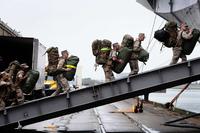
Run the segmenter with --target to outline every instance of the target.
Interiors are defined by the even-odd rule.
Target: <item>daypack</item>
[[[189,55],[191,54],[200,36],[200,31],[197,29],[193,29],[192,33],[193,37],[190,39],[189,40],[183,39],[183,45],[182,43],[183,52],[184,54]]]
[[[126,47],[130,49],[134,48],[133,47],[134,39],[131,35],[126,34],[126,36],[125,34],[122,40],[122,44],[121,42],[122,47]]]
[[[70,81],[73,80],[75,75],[77,66],[79,61],[79,58],[76,56],[70,56],[67,60],[64,65],[65,68],[71,68],[71,70],[66,72],[66,70],[63,74],[63,76],[67,78],[66,79]]]
[[[58,62],[59,56],[58,48],[56,47],[52,47],[50,48],[46,51],[48,58],[48,66],[46,68],[47,75],[51,76],[55,76],[57,73],[56,74]]]
[[[113,62],[113,65],[112,70],[116,73],[121,73],[122,72],[129,61],[132,54],[132,49],[126,48],[128,47],[124,47],[120,49],[118,55],[118,57],[116,58],[124,60],[123,61],[123,63]]]
[[[39,78],[39,72],[35,70],[29,70],[28,72],[28,76],[25,82],[22,87],[22,89],[23,93],[28,94],[30,94],[33,90]]]
[[[139,53],[138,58],[139,61],[143,62],[147,62],[149,58],[149,54],[146,50],[142,49]]]
[[[108,59],[111,49],[111,46],[112,42],[106,39],[103,40],[103,41],[96,39],[98,40],[93,41],[92,46],[93,55],[95,56],[95,61],[97,64],[102,65],[106,63]]]

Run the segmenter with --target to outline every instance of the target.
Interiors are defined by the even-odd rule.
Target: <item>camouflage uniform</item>
[[[11,90],[11,80],[10,75],[6,72],[1,72],[0,77],[0,110],[3,110],[5,108],[7,100]]]
[[[170,36],[166,43],[168,43],[168,46],[170,46],[174,47],[176,43],[177,39],[177,23],[175,22],[169,22],[165,24],[165,30],[168,32]]]
[[[102,66],[104,71],[105,77],[105,81],[108,82],[113,80],[114,79],[114,75],[112,71],[112,60],[110,59],[106,62],[107,63]]]
[[[16,79],[17,72],[19,71],[20,67],[20,63],[16,60],[11,62],[10,63],[8,67],[5,71],[9,73],[11,77],[12,82],[14,83]]]
[[[107,59],[106,63],[102,66],[104,71],[105,77],[105,81],[108,82],[113,80],[114,79],[114,75],[112,71],[112,60],[109,56],[109,55],[106,54],[107,57],[105,58]],[[105,39],[101,42],[104,44],[110,44],[111,46],[111,42],[108,40]]]
[[[172,60],[170,64],[170,65],[175,64],[177,63],[179,58],[183,59],[182,60],[182,62],[185,61],[187,61],[187,57],[186,56],[182,51],[182,47],[183,39],[190,39],[192,38],[192,34],[188,34],[184,31],[180,31],[178,32],[177,41],[175,47],[173,47],[173,55]]]
[[[49,47],[51,48],[47,49],[46,53],[48,53],[48,65],[49,66],[45,67],[45,70],[49,76],[53,76],[57,74],[55,74],[56,72],[57,66],[59,57],[58,48],[56,47]]]
[[[16,80],[14,85],[16,94],[16,101],[12,103],[15,104],[20,104],[24,102],[24,96],[22,91],[22,87],[25,82],[27,78],[27,70],[22,70],[18,71],[18,72],[16,76]],[[24,69],[26,69],[29,67],[27,66],[28,67]]]
[[[58,84],[58,89],[51,95],[54,96],[55,96],[59,94],[62,90],[63,88],[65,93],[66,92],[69,91],[69,87],[68,80],[64,77],[62,73],[60,75],[59,73],[56,77],[56,80]],[[63,69],[64,63],[65,63],[65,59],[61,57],[59,60],[58,64],[57,69]]]
[[[133,45],[133,52],[131,56],[131,58],[129,62],[130,67],[131,71],[130,75],[133,75],[138,74],[139,70],[138,61],[139,52],[140,52],[142,48],[141,45],[141,41],[137,40],[136,40]]]

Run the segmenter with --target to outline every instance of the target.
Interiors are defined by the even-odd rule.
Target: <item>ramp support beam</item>
[[[35,100],[13,107],[9,107],[5,109],[6,113],[3,111],[0,112],[0,127],[2,128],[7,127],[12,128],[16,128],[19,121],[22,126],[29,124],[53,118],[83,110],[103,105],[122,100],[157,91],[163,90],[167,88],[195,81],[200,79],[200,57],[186,62],[174,65],[161,68],[146,72],[130,77],[122,79],[117,80],[110,82],[97,85],[78,90],[72,91],[69,93],[70,97],[70,100],[66,100],[66,94],[61,95],[53,97],[48,97],[37,100]]]

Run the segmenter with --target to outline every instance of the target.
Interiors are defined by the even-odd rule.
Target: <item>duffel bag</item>
[[[142,49],[139,54],[138,59],[139,61],[143,62],[147,62],[147,61],[149,58],[149,54],[146,50]]]
[[[124,48],[120,49],[118,56],[118,59],[122,59],[123,61],[123,63],[113,62],[113,65],[112,70],[116,73],[121,73],[124,69],[129,61],[132,54],[132,49],[126,48],[128,47],[122,47]]]
[[[28,72],[28,76],[25,82],[22,87],[22,89],[23,93],[28,94],[32,92],[39,78],[39,72],[35,70],[29,70]]]

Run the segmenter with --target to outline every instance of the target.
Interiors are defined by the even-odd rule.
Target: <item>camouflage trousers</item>
[[[0,110],[4,109],[6,105],[7,106],[14,105],[22,104],[24,101],[24,96],[22,91],[21,88],[14,86],[10,87],[7,87],[1,88],[0,95]]]
[[[5,106],[5,102],[1,97],[0,100],[0,110],[4,110],[6,105]]]
[[[21,88],[16,88],[15,92],[16,90],[16,96],[17,104],[21,104],[24,103],[24,96],[23,92]]]
[[[0,110],[3,110],[4,109],[6,105],[5,101],[8,94],[8,89],[5,87],[0,87]]]
[[[102,66],[104,71],[105,77],[105,81],[108,82],[113,80],[114,79],[114,75],[112,71],[112,60],[108,60],[107,63]]]
[[[58,86],[57,90],[51,95],[54,96],[55,96],[62,92],[62,91],[67,92],[69,91],[69,85],[68,80],[62,75],[64,74],[60,74],[56,76],[56,79]]]
[[[182,49],[181,47],[174,47],[173,50],[173,55],[172,59],[170,63],[170,65],[175,64],[178,62],[179,58],[183,59],[182,60],[182,62],[187,61],[187,58],[185,54],[183,54]]]
[[[5,104],[9,106],[10,105],[16,105],[24,103],[24,99],[25,100],[23,92],[19,86],[13,86],[11,90],[7,99],[5,100],[8,102]]]
[[[138,61],[137,59],[131,59],[129,62],[130,67],[131,71],[130,75],[133,75],[138,74],[139,70]]]

